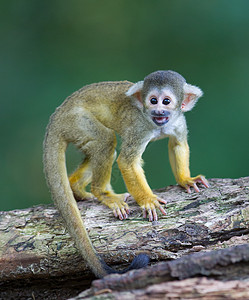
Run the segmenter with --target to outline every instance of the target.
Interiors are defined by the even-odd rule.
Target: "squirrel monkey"
[[[204,176],[191,177],[189,169],[189,149],[187,141],[187,127],[183,113],[192,109],[199,98],[204,93],[197,87],[186,83],[185,79],[179,74],[173,71],[159,71],[149,74],[145,79],[134,84],[128,81],[114,82],[104,82],[88,85],[69,96],[51,117],[44,142],[44,168],[47,182],[52,194],[53,199],[63,218],[66,226],[80,252],[96,276],[102,277],[109,273],[115,272],[99,258],[90,240],[76,203],[74,196],[81,199],[95,197],[112,210],[115,216],[122,220],[128,218],[129,208],[125,200],[129,194],[115,194],[110,184],[112,165],[116,156],[116,139],[115,132],[120,135],[122,142],[120,154],[117,161],[128,191],[143,210],[144,217],[148,216],[150,221],[158,220],[156,208],[166,215],[166,212],[161,204],[166,204],[166,201],[154,195],[147,182],[142,167],[142,161],[141,157],[148,143],[154,140],[169,137],[169,159],[176,181],[189,192],[192,186],[196,192],[200,191],[196,183],[201,183],[208,188],[208,183]],[[85,155],[84,161],[68,179],[65,160],[65,152],[69,142],[77,146]],[[135,258],[130,267],[135,268],[145,266],[148,262],[148,257],[142,254]],[[91,182],[91,193],[86,192],[85,188]]]

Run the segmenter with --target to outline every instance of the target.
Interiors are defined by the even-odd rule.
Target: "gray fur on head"
[[[151,87],[155,87],[159,88],[164,87],[169,87],[175,94],[179,100],[183,100],[184,94],[183,87],[186,82],[186,81],[183,76],[176,72],[168,70],[169,71],[157,71],[152,73],[145,77],[143,84],[143,96],[147,95],[147,94],[151,88]]]

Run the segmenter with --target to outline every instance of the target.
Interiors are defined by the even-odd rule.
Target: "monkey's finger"
[[[190,186],[188,185],[186,185],[187,194],[188,192],[190,195],[191,191]]]
[[[130,214],[130,210],[129,207],[125,207],[125,210],[128,216]]]
[[[156,221],[158,220],[158,218],[157,214],[156,209],[153,209],[152,212],[153,216],[153,220]]]
[[[117,215],[116,209],[113,209],[113,213],[116,218],[118,217],[118,213]]]
[[[147,212],[145,208],[143,208],[143,218],[146,218],[147,216]]]
[[[123,220],[123,216],[119,208],[117,208],[116,211],[120,220]]]
[[[201,176],[200,181],[206,188],[209,188],[209,184],[205,177]]]
[[[121,220],[123,220],[123,217],[119,208],[117,208],[113,210],[114,216],[120,219]]]
[[[147,210],[149,221],[153,222],[151,221],[153,221],[153,217],[151,209],[150,208],[148,209]]]
[[[122,203],[122,207],[123,205],[122,209],[124,209],[126,214],[128,215],[130,213],[130,209],[127,203],[123,202]]]
[[[128,216],[124,208],[121,208],[121,212],[124,219],[127,219]]]
[[[196,192],[200,192],[199,188],[197,187],[196,183],[193,183],[193,187]]]
[[[160,205],[159,207],[158,207],[161,212],[165,215],[166,215],[166,212],[164,208]]]
[[[161,198],[158,197],[157,200],[162,203],[165,204],[167,204],[167,200],[165,200]]]

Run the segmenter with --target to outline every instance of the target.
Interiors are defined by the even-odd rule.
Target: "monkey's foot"
[[[84,191],[86,190],[82,188],[81,188],[76,185],[72,185],[74,186],[71,186],[74,196],[76,200],[76,201],[92,199],[96,197],[92,194],[92,193]]]
[[[145,219],[148,215],[149,221],[157,221],[158,219],[156,208],[160,210],[164,215],[166,215],[166,211],[165,210],[160,203],[166,204],[167,202],[167,201],[163,199],[156,196],[152,197],[154,198],[148,198],[145,200],[144,200],[142,205],[140,205],[143,211],[143,216]]]
[[[196,192],[200,192],[200,190],[197,185],[197,183],[201,183],[206,188],[210,187],[209,186],[209,184],[206,178],[202,175],[199,175],[195,177],[191,177],[186,179],[182,182],[179,184],[182,186],[186,189],[188,193],[191,193],[191,187],[193,187]]]
[[[130,210],[128,204],[125,202],[130,195],[129,193],[126,193],[122,194],[111,194],[101,197],[101,203],[105,204],[107,206],[111,209],[112,209],[114,216],[119,218],[120,220],[127,219],[130,212]]]

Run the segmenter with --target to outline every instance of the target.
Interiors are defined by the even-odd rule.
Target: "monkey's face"
[[[149,116],[152,120],[157,126],[162,126],[168,123],[177,105],[177,101],[176,96],[172,93],[170,89],[166,88],[162,89],[152,89],[147,95],[144,102],[145,108]]]

